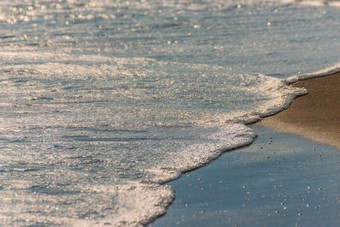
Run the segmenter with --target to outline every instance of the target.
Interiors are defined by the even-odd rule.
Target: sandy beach
[[[305,87],[308,91],[308,95],[302,96],[294,100],[287,110],[283,111],[276,115],[263,119],[260,124],[271,127],[273,127],[281,131],[291,133],[296,133],[319,142],[329,144],[340,148],[340,91],[339,87],[340,83],[340,73],[336,73],[331,75],[299,81],[291,85],[298,87]]]

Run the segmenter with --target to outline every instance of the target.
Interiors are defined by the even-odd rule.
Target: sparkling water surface
[[[326,73],[339,68],[339,1],[227,1],[217,0],[195,1],[176,1],[42,0],[0,1],[0,198],[0,223],[4,225],[129,225],[144,224],[165,212],[165,208],[174,198],[174,192],[170,187],[158,184],[180,177],[181,173],[202,166],[220,155],[223,151],[250,144],[257,135],[244,125],[276,112],[287,106],[296,95],[303,94],[305,90],[286,86],[285,80],[296,75],[304,75],[321,70]]]

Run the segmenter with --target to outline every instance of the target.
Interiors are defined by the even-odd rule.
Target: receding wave
[[[282,80],[260,74],[229,75],[224,67],[212,67],[201,64],[172,63],[143,58],[100,58],[93,56],[82,57],[83,64],[72,64],[72,55],[53,55],[31,52],[26,55],[33,56],[30,64],[22,64],[3,66],[1,70],[3,78],[0,84],[2,91],[1,103],[7,103],[7,108],[1,110],[3,118],[12,120],[2,121],[2,141],[8,151],[1,154],[3,162],[2,167],[7,173],[9,177],[4,181],[2,193],[11,193],[7,185],[13,185],[24,192],[33,192],[20,195],[25,199],[37,201],[34,194],[47,201],[52,210],[62,206],[51,199],[55,196],[69,198],[67,203],[76,207],[71,214],[58,214],[61,219],[54,219],[44,213],[44,220],[54,224],[82,222],[84,217],[90,217],[97,224],[108,222],[114,225],[140,223],[151,220],[165,212],[165,208],[174,198],[173,190],[161,184],[177,178],[183,173],[205,165],[225,152],[251,143],[257,135],[244,124],[256,121],[265,116],[273,114],[285,108],[296,95],[300,95],[306,91],[288,86]],[[40,206],[36,206],[35,215],[27,214],[28,205],[21,204],[13,224],[25,218],[30,223],[42,215]],[[96,211],[99,205],[93,201],[103,201],[109,197],[115,198],[112,202],[102,206],[105,210],[105,219],[98,218],[103,212]],[[88,209],[80,211],[76,208],[85,204],[77,202],[85,195],[92,198],[86,201]],[[122,204],[130,204],[125,212],[138,214],[128,218],[116,209],[121,209]],[[22,58],[21,54],[8,54],[13,60]],[[13,204],[2,210],[4,214],[19,204]],[[135,200],[142,197],[147,203],[132,204]],[[103,192],[101,199],[97,196],[99,184]],[[205,71],[209,68],[211,75],[208,79]],[[12,146],[21,147],[15,152]],[[8,171],[15,166],[18,171]],[[49,175],[57,170],[58,175]],[[60,63],[60,59],[71,63]],[[24,158],[27,163],[19,163]],[[4,58],[8,53],[1,53]],[[233,109],[224,108],[232,105]],[[169,70],[173,76],[169,78]],[[20,83],[20,90],[16,89]]]

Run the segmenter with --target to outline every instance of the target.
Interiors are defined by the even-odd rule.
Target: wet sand
[[[331,75],[322,77],[314,78],[293,83],[293,86],[306,88],[308,90],[308,94],[297,98],[293,102],[288,108],[287,110],[283,111],[276,115],[263,119],[260,124],[271,127],[284,132],[300,134],[305,137],[321,143],[326,143],[340,148],[340,73],[336,73]]]
[[[278,132],[274,129],[265,127],[258,124],[249,126],[259,135],[251,146],[225,153],[218,159],[204,167],[186,174],[177,180],[169,183],[176,191],[176,199],[165,215],[148,226],[154,227],[183,226],[187,227],[214,226],[260,226],[340,226],[340,173],[340,153],[338,148],[315,142],[298,135]]]

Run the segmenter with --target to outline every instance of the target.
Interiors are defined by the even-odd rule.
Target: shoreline
[[[297,81],[291,84],[292,86],[305,88],[309,91],[307,95],[297,97],[288,108],[278,113],[278,114],[267,117],[256,123],[268,127],[270,127],[282,132],[289,133],[298,134],[306,138],[322,143],[334,146],[340,149],[340,99],[337,97],[340,97],[340,72],[318,77],[309,78]]]
[[[251,145],[237,149],[228,155],[231,156],[239,152],[258,152],[269,160],[273,158],[272,154],[280,153],[284,150],[292,150],[292,155],[299,154],[305,157],[302,159],[307,159],[312,168],[319,165],[319,160],[312,161],[315,151],[317,151],[317,157],[324,161],[324,155],[328,156],[325,161],[330,164],[335,171],[339,168],[332,162],[336,162],[329,156],[336,156],[336,150],[340,150],[340,100],[336,100],[340,93],[340,89],[336,86],[340,84],[340,71],[317,77],[303,78],[287,85],[306,88],[309,94],[296,97],[288,107],[277,114],[266,117],[255,123],[249,124],[248,127],[262,129],[266,138],[261,138],[263,135],[256,139]],[[204,194],[198,205],[194,198],[191,191],[193,186],[196,184],[195,189],[212,188],[217,187],[218,191],[223,181],[220,173],[216,180],[207,184],[202,183],[200,176],[196,182],[191,180],[189,184],[186,176],[190,177],[194,175],[208,174],[211,178],[217,178],[212,174],[224,167],[223,163],[226,163],[226,153],[222,156],[208,165],[194,171],[190,171],[179,178],[166,184],[172,186],[176,191],[176,198],[173,203],[167,209],[167,213],[150,222],[147,226],[171,226],[171,224],[187,225],[192,226],[200,225],[202,221],[208,224],[214,223],[215,218],[221,218],[230,212],[218,210],[215,211],[211,210],[207,215],[205,209],[202,205],[204,201],[207,207],[209,203],[215,207],[218,202],[211,199],[215,199],[216,195]],[[271,224],[275,222],[269,216],[277,216],[280,220],[279,224],[286,223],[286,217],[279,217],[279,208],[287,208],[274,205],[266,204],[270,210],[276,209],[273,214],[269,212],[262,216],[257,224],[259,226],[263,224],[262,221],[267,220]],[[299,169],[300,162],[293,164],[283,172],[289,173],[284,177],[289,179],[289,175],[294,175]],[[231,220],[230,225],[250,223],[239,220]],[[307,223],[307,221],[302,221],[301,217],[295,219],[295,215],[291,216],[297,222],[289,224]],[[241,204],[242,208],[235,209],[232,215],[234,219],[238,212],[242,212],[244,204]],[[332,181],[327,177],[321,183],[324,187]],[[307,215],[310,219],[317,213],[313,212]],[[190,203],[194,203],[195,208],[188,208]],[[304,195],[304,189],[302,188],[297,190]],[[318,210],[321,205],[316,205],[313,210]],[[251,160],[244,160],[246,167]],[[183,203],[183,197],[187,197],[187,203]],[[277,147],[272,144],[274,140],[277,140]],[[312,204],[321,202],[311,199]],[[296,182],[296,177],[292,177],[291,180]],[[329,223],[338,223],[334,219]],[[305,174],[313,174],[310,170]],[[307,183],[305,177],[302,182]],[[260,147],[256,144],[264,144]],[[267,165],[265,161],[261,164]],[[299,205],[301,210],[304,207]],[[272,132],[268,136],[268,131]],[[269,168],[273,168],[272,163]],[[301,216],[301,212],[296,215]],[[336,208],[332,205],[331,209]],[[339,186],[333,182],[333,185]],[[215,222],[218,225],[222,223]],[[285,139],[289,138],[290,142]],[[277,159],[278,163],[282,162]],[[310,189],[309,185],[306,189]],[[305,206],[309,207],[309,203]],[[299,144],[300,146],[293,146]]]

